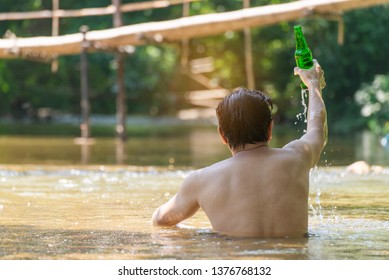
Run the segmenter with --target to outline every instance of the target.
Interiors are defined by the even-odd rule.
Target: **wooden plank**
[[[212,89],[210,90],[203,90],[191,91],[186,93],[186,99],[191,101],[196,100],[202,100],[217,99],[221,99],[228,95],[229,91],[226,89]]]
[[[283,4],[276,4],[222,13],[201,15],[160,22],[152,22],[132,25],[98,31],[90,31],[87,35],[87,40],[100,50],[116,48],[120,46],[132,45],[132,46],[148,44],[155,42],[159,43],[166,42],[181,41],[182,39],[214,35],[231,30],[241,30],[247,27],[261,26],[275,24],[281,21],[289,21],[304,17],[309,14],[334,13],[360,8],[364,8],[389,3],[389,0],[302,0]],[[43,37],[0,39],[0,58],[10,58],[23,55],[27,52],[45,57],[75,54],[80,53],[80,44],[82,40],[82,35],[79,33],[54,37]]]
[[[58,36],[59,34],[59,18],[55,16],[54,17],[53,15],[52,22],[52,36]],[[51,70],[54,74],[55,73],[58,71],[58,59],[54,59],[51,64]],[[56,12],[59,8],[59,0],[52,0],[52,4],[53,14],[55,15],[55,10]]]
[[[193,59],[189,61],[189,69],[192,74],[205,73],[213,72],[215,69],[214,62],[214,58],[212,57],[203,57],[201,58]]]
[[[188,66],[189,56],[189,40],[190,39],[186,38],[182,40],[181,49],[181,65],[182,67],[186,67]],[[188,2],[184,2],[183,0],[183,18],[191,16],[190,15],[190,3]]]
[[[116,98],[116,135],[121,141],[125,141],[127,137],[126,124],[126,107],[125,84],[125,63],[123,54],[116,54],[115,57],[117,67],[116,72],[117,78],[116,76],[116,81],[118,90]],[[123,23],[122,20],[122,13],[120,8],[121,4],[121,0],[112,0],[112,3],[115,7],[115,12],[113,16],[113,23],[114,27],[121,27]]]
[[[244,30],[244,45],[245,63],[246,77],[247,87],[250,89],[255,89],[255,82],[253,66],[252,48],[252,44],[251,33],[250,27],[245,27]],[[243,8],[246,8],[244,9],[250,8],[250,0],[243,0]]]
[[[80,87],[81,95],[81,103],[80,101],[81,108],[82,122],[80,125],[81,134],[81,138],[86,139],[90,137],[90,113],[89,90],[88,67],[88,60],[87,55],[89,43],[86,40],[86,35],[88,31],[88,27],[83,25],[80,29],[83,36],[83,40],[81,45],[80,60],[80,79],[81,83]]]
[[[87,8],[75,10],[68,10],[58,9],[53,11],[47,10],[24,12],[16,12],[0,13],[0,21],[11,20],[41,19],[56,17],[61,18],[79,17],[92,16],[98,16],[114,14],[116,9],[113,5],[110,5],[106,7],[94,8]],[[173,5],[181,4],[183,1],[185,2],[204,1],[202,0],[161,0],[157,1],[154,1],[125,4],[121,5],[120,12],[129,12],[145,10],[149,9],[164,8]]]

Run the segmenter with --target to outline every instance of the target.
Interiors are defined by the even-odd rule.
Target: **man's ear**
[[[220,136],[223,143],[223,144],[227,145],[228,143],[225,137],[223,132],[221,130],[219,125],[218,128],[218,132]]]
[[[273,119],[269,125],[268,130],[268,143],[272,138],[272,134],[274,126],[274,122]]]

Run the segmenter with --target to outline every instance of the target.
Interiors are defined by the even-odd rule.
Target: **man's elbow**
[[[153,213],[151,222],[153,226],[166,227],[170,227],[175,225],[175,223],[171,223],[173,222],[163,217],[160,213],[160,208],[159,208]]]
[[[152,218],[151,222],[153,226],[162,226],[162,219],[160,217],[160,208],[156,209],[158,210],[155,210],[152,216]]]

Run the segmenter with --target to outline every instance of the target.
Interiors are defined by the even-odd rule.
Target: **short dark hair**
[[[266,95],[262,92],[258,90],[250,90],[240,87],[235,89],[218,104],[216,111],[219,123],[219,127],[221,132],[227,140],[228,144],[231,149],[244,148],[246,144],[254,144],[260,142],[267,142],[269,138],[268,132],[269,126],[272,120],[271,113],[273,106],[271,98]]]

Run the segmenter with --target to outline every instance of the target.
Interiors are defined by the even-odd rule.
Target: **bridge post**
[[[125,78],[125,67],[124,54],[118,53],[115,58],[116,62],[117,70],[117,77],[116,81],[118,90],[116,98],[116,111],[117,109],[116,116],[117,121],[116,128],[116,134],[120,141],[124,141],[127,139],[126,124],[126,115],[127,107],[126,109],[125,86],[124,80]],[[114,27],[120,27],[123,25],[122,18],[122,14],[120,9],[121,5],[121,0],[112,0],[112,3],[115,8],[115,11],[113,15],[113,23]]]
[[[81,132],[81,138],[86,141],[90,136],[90,122],[89,118],[90,112],[89,93],[88,70],[88,65],[87,50],[91,44],[86,40],[86,35],[89,30],[88,26],[81,26],[79,31],[83,34],[83,39],[81,44],[80,63],[80,69],[81,91],[81,103],[80,101],[81,109],[82,121],[80,126]]]

